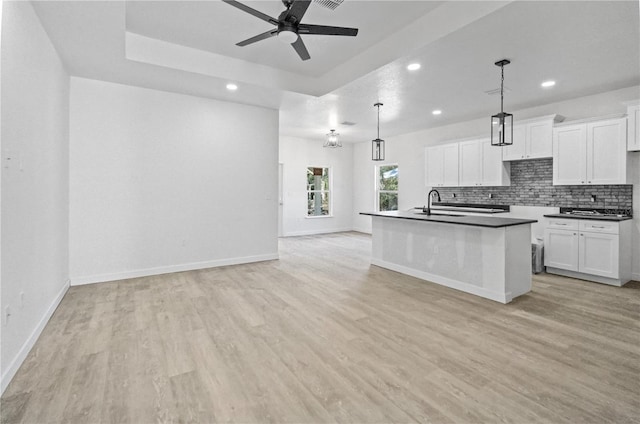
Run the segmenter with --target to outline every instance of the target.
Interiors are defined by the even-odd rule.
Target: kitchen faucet
[[[437,202],[441,202],[440,194],[439,193],[436,189],[433,189],[429,191],[428,196],[427,206],[423,208],[423,212],[427,215],[431,215],[431,208],[432,194],[438,195],[437,196]]]

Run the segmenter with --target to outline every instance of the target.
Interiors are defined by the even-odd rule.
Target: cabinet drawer
[[[579,230],[579,222],[578,220],[559,218],[549,218],[547,222],[547,228],[554,229],[575,230]]]
[[[619,225],[617,222],[597,221],[593,221],[581,220],[579,230],[581,231],[602,233],[613,234],[619,234]]]

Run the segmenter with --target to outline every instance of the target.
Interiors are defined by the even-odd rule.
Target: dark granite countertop
[[[418,221],[439,223],[486,227],[493,228],[499,228],[517,225],[529,224],[537,222],[537,220],[493,217],[460,215],[448,215],[438,214],[426,215],[419,212],[393,211],[388,211],[384,212],[361,212],[360,215],[366,215],[380,217],[415,220]]]
[[[555,218],[560,218],[582,220],[590,220],[611,221],[615,222],[629,220],[633,217],[626,215],[575,215],[564,213],[560,213],[558,214],[550,214],[544,215],[544,217]]]

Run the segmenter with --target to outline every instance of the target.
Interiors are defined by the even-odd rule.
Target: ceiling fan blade
[[[278,25],[278,20],[239,2],[234,0],[221,0],[224,2],[239,9],[256,17],[260,19],[275,25]]]
[[[292,46],[298,54],[303,61],[310,59],[310,56],[308,51],[301,37],[297,37],[299,38],[293,43],[291,43]]]
[[[298,27],[298,34],[321,35],[328,35],[351,36],[355,36],[359,33],[357,28],[336,27],[329,26],[306,24],[300,24]]]
[[[310,6],[311,0],[294,0],[290,7],[286,16],[284,20],[291,21],[291,17],[295,17],[295,22],[299,22],[301,21],[309,6]]]
[[[273,29],[273,30],[268,31],[237,43],[235,44],[238,46],[245,46],[262,40],[270,38],[277,35],[278,31],[277,29]]]

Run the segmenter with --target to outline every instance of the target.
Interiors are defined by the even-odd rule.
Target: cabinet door
[[[525,159],[526,153],[526,128],[525,124],[520,126],[514,126],[513,131],[513,144],[511,145],[502,147],[502,160],[506,161],[517,160]]]
[[[526,127],[527,135],[526,133],[527,146],[526,159],[548,158],[552,157],[553,151],[552,145],[553,137],[553,124],[550,120],[545,122],[533,123],[527,125]]]
[[[587,232],[580,232],[579,251],[580,251],[579,260],[579,271],[585,273],[612,278],[619,278],[619,236],[614,234],[593,233]]]
[[[591,123],[587,124],[586,165],[587,184],[626,184],[626,119],[615,119],[604,121]]]
[[[579,261],[579,252],[578,231],[552,229],[546,228],[544,235],[544,262],[545,266],[574,271],[578,271]]]
[[[443,154],[443,186],[448,187],[457,187],[459,183],[459,148],[458,143],[453,143],[442,146]]]
[[[435,187],[443,186],[443,174],[444,166],[443,153],[444,151],[442,146],[437,146],[435,147],[429,147],[425,149],[425,166],[426,186]]]
[[[632,106],[628,108],[628,134],[627,147],[629,151],[640,151],[640,105],[636,106]]]
[[[511,166],[507,163],[503,163],[502,158],[502,152],[500,147],[492,146],[489,139],[481,141],[482,149],[482,186],[498,186],[507,185],[509,182],[509,175],[505,167]]]
[[[553,143],[553,185],[567,185],[586,184],[586,125],[582,124],[557,128],[554,130]]]
[[[480,185],[482,181],[482,146],[479,140],[459,142],[459,186],[473,186]]]

